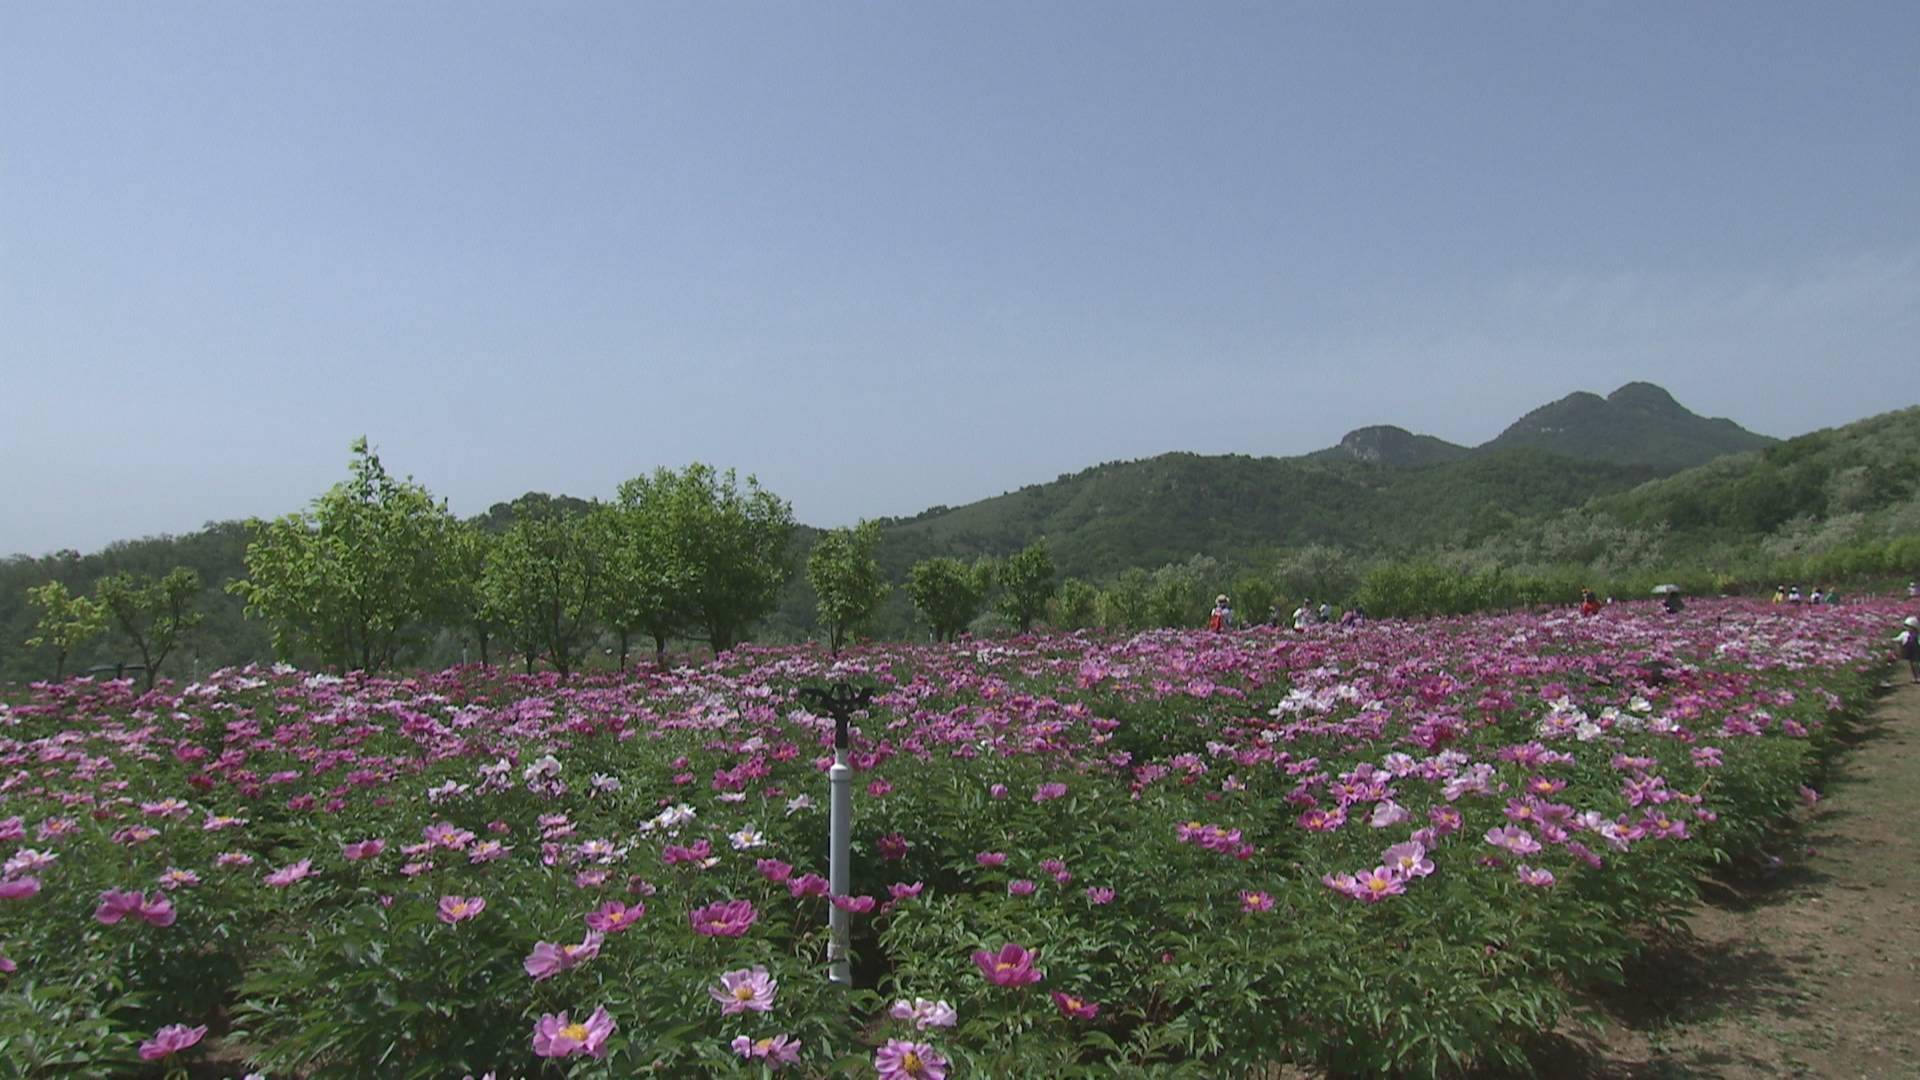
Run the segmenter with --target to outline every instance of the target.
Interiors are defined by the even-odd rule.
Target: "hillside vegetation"
[[[1408,433],[1351,437],[1341,447],[1293,458],[1173,453],[1138,461],[1107,463],[979,502],[881,522],[876,559],[894,588],[864,628],[875,637],[919,636],[927,632],[902,587],[912,565],[934,557],[1006,557],[1044,537],[1060,577],[1107,586],[1132,568],[1178,579],[1185,600],[1164,618],[1196,621],[1216,590],[1231,590],[1253,614],[1264,614],[1268,597],[1346,598],[1381,563],[1423,566],[1423,581],[1493,575],[1531,578],[1548,599],[1582,583],[1633,591],[1653,580],[1680,580],[1695,592],[1794,577],[1800,582],[1920,573],[1920,407],[1778,442],[1688,412],[1657,387],[1631,383],[1606,398],[1578,393],[1530,414],[1484,446],[1466,449]],[[175,656],[178,673],[272,656],[268,633],[224,587],[245,574],[246,524],[220,521],[192,534],[116,543],[97,553],[0,560],[0,680],[17,681],[51,674],[50,653],[25,646],[36,617],[25,590],[51,580],[84,595],[104,576],[123,571],[156,576],[183,565],[199,573],[205,619]],[[792,640],[817,634],[815,596],[800,570],[820,531],[795,528],[779,605],[755,632],[762,639]],[[529,505],[572,514],[592,505],[579,499],[533,493],[471,519],[483,532],[503,533]],[[411,660],[456,662],[474,645],[453,632],[411,642]],[[68,671],[130,659],[125,649],[102,637],[67,658]],[[1717,445],[1748,447],[1678,471],[1661,464]],[[1567,440],[1582,431],[1581,454],[1570,455]],[[1352,451],[1362,444],[1381,451],[1368,461]],[[1096,602],[1082,621],[1104,622]]]

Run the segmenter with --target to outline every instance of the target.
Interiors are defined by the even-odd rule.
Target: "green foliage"
[[[912,602],[940,640],[951,640],[964,630],[981,611],[992,580],[991,565],[983,561],[970,567],[957,559],[938,558],[916,564],[909,573],[905,590]]]
[[[275,648],[284,656],[307,650],[338,669],[379,670],[394,664],[409,634],[419,634],[429,621],[453,608],[477,609],[454,573],[472,569],[473,552],[462,558],[454,518],[422,485],[392,477],[362,437],[353,443],[349,478],[315,500],[310,511],[252,524],[253,538],[246,551],[247,577],[228,587],[246,600],[249,612],[272,625]]]
[[[141,656],[146,687],[152,690],[160,667],[184,635],[200,623],[201,615],[192,609],[201,589],[197,573],[188,568],[177,568],[158,580],[121,573],[100,580],[96,585],[95,600],[111,619],[115,629]]]
[[[529,672],[535,655],[543,655],[563,676],[577,668],[583,646],[588,644],[605,578],[604,553],[590,524],[591,517],[538,506],[516,514],[512,524],[498,537],[488,555],[483,578],[487,610],[495,614],[523,654]]]
[[[1045,539],[1041,538],[1021,551],[1007,558],[998,568],[997,579],[1002,591],[996,608],[1023,633],[1030,631],[1034,622],[1045,614],[1049,603],[1056,591],[1055,570]]]
[[[1063,630],[1076,630],[1098,625],[1100,616],[1100,591],[1090,583],[1078,578],[1069,578],[1062,583],[1052,602],[1049,620],[1056,628]]]
[[[645,633],[654,639],[656,661],[662,663],[669,639],[685,631],[695,617],[692,595],[693,565],[670,535],[665,492],[644,478],[623,483],[616,503],[595,509],[588,522],[604,561],[604,578],[597,608],[600,620],[618,636],[620,665],[626,667],[631,635]]]
[[[650,477],[632,479],[621,486],[621,504],[641,507],[647,518],[667,580],[684,581],[687,616],[703,630],[716,653],[725,652],[740,640],[751,624],[772,611],[791,572],[790,545],[795,527],[790,505],[748,477],[743,491],[732,470],[722,473],[697,462],[679,473],[661,468]]]
[[[828,630],[831,651],[837,655],[849,634],[865,621],[890,590],[875,555],[882,533],[877,522],[863,520],[854,527],[831,530],[817,540],[807,560],[807,578],[817,598],[819,617]]]
[[[36,625],[36,634],[25,642],[30,647],[51,646],[56,656],[54,678],[58,680],[64,677],[66,662],[73,651],[106,630],[107,612],[101,604],[85,596],[74,596],[61,582],[53,581],[28,590],[29,601],[43,612]]]
[[[1101,624],[1109,629],[1129,631],[1144,630],[1153,624],[1152,577],[1145,569],[1134,567],[1122,572],[1102,594],[1100,606]]]

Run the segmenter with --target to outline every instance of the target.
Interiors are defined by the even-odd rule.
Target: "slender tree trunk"
[[[535,659],[533,650],[529,647],[524,654],[525,674],[531,676],[534,672],[534,663]]]
[[[490,667],[489,648],[490,635],[483,630],[476,633],[481,663],[484,668]]]
[[[655,642],[655,664],[658,669],[665,671],[667,664],[667,635],[663,632],[657,632],[652,635]]]
[[[626,629],[620,629],[618,633],[620,649],[619,658],[619,668],[623,673],[627,669],[629,653],[630,631]]]

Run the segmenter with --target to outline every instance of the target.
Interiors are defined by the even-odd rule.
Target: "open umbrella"
[[[1677,593],[1682,591],[1677,585],[1671,584],[1662,584],[1655,586],[1652,590],[1652,594],[1657,595],[1661,595]]]

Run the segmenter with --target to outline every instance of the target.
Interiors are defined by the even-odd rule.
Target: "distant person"
[[[1208,622],[1208,630],[1215,632],[1224,632],[1233,629],[1233,615],[1230,605],[1229,597],[1225,594],[1220,594],[1216,599],[1216,604],[1211,613]]]
[[[1683,610],[1684,605],[1680,595],[1677,591],[1668,591],[1663,598],[1663,608],[1669,614],[1678,614]]]
[[[1313,609],[1311,599],[1305,597],[1293,613],[1292,619],[1294,632],[1304,632],[1313,622]]]
[[[1800,605],[1803,601],[1803,597],[1799,586],[1796,585],[1792,587],[1787,596],[1787,603],[1794,605]]]
[[[1580,611],[1583,616],[1594,616],[1599,614],[1601,607],[1595,593],[1591,588],[1582,589],[1582,595]]]
[[[1840,598],[1837,591],[1829,587],[1826,597],[1826,603],[1830,606],[1838,606],[1840,603]]]
[[[1340,621],[1342,626],[1353,626],[1364,622],[1366,616],[1362,605],[1355,603],[1347,608],[1342,615]]]
[[[1817,606],[1823,604],[1825,600],[1825,594],[1822,588],[1816,587],[1809,597],[1809,604]]]
[[[1324,601],[1318,606],[1317,613],[1317,621],[1324,624],[1332,621],[1332,609],[1330,603]]]
[[[1786,599],[1786,587],[1783,585],[1777,585],[1776,590],[1771,601],[1776,604],[1784,603]]]
[[[1908,588],[1908,593],[1909,599],[1920,599],[1920,581],[1910,581]]]
[[[1903,630],[1895,638],[1901,657],[1908,661],[1913,682],[1920,685],[1920,617],[1909,616],[1903,622]]]

